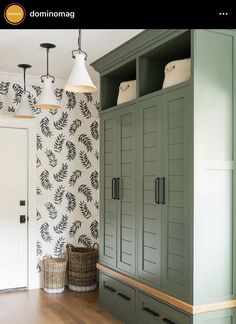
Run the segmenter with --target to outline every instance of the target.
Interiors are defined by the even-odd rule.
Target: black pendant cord
[[[29,96],[30,94],[30,92],[26,90],[26,70],[27,68],[31,68],[31,65],[27,64],[19,64],[18,67],[23,68],[23,80],[24,84],[23,89],[23,93],[28,93]]]
[[[28,93],[29,96],[30,94],[30,92],[26,90],[26,68],[23,68],[23,74],[24,86],[23,91],[24,93]]]
[[[51,78],[52,80],[52,84],[55,80],[55,77],[49,74],[49,52],[51,48],[55,48],[56,46],[54,44],[48,43],[47,43],[40,44],[41,47],[46,48],[47,62],[46,64],[47,70],[46,74],[41,76],[41,82],[44,82],[43,78]]]
[[[72,53],[72,57],[75,58],[75,57],[74,53],[77,52],[80,54],[83,53],[85,55],[85,59],[86,61],[88,56],[87,53],[82,50],[81,47],[81,29],[79,29],[78,42],[78,48],[77,50],[73,50]]]

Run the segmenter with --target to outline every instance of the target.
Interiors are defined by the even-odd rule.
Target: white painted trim
[[[28,289],[35,289],[40,287],[39,275],[36,271],[37,264],[36,249],[36,210],[36,119],[22,119],[14,118],[11,114],[7,113],[0,113],[0,127],[7,127],[23,129],[27,129],[28,141],[28,214],[29,218],[28,227]]]

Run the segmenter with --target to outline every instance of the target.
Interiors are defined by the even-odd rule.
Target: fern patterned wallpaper
[[[35,216],[37,221],[38,235],[36,245],[36,252],[39,262],[44,255],[57,257],[64,251],[67,243],[75,245],[90,246],[98,239],[98,161],[99,157],[98,148],[98,141],[99,137],[98,128],[99,124],[98,119],[99,104],[91,94],[77,94],[66,92],[61,89],[55,89],[55,93],[63,108],[56,111],[48,110],[42,111],[33,107],[42,89],[38,86],[27,87],[30,92],[30,103],[37,119],[37,212]],[[7,111],[12,114],[17,108],[21,99],[22,88],[18,83],[0,82],[0,91],[6,93],[5,102],[0,95],[0,111]],[[40,271],[40,264],[37,269]]]

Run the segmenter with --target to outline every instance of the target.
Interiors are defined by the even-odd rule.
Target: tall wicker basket
[[[67,260],[64,258],[45,258],[43,259],[44,267],[44,291],[48,293],[61,293],[64,291],[65,281],[65,273],[67,264]]]
[[[69,288],[74,291],[88,291],[96,289],[97,285],[97,274],[96,263],[98,259],[98,248],[94,248],[99,245],[94,244],[93,248],[75,247],[71,245],[68,248],[69,273]]]

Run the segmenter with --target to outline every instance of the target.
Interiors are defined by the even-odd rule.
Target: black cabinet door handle
[[[155,180],[155,202],[156,204],[160,204],[160,177],[157,177]]]
[[[104,289],[106,289],[114,293],[117,291],[113,288],[104,284]]]
[[[116,178],[116,199],[120,199],[120,178]]]
[[[176,323],[166,318],[163,318],[163,322],[170,324],[176,324]]]
[[[121,293],[117,293],[118,296],[126,300],[130,300],[131,299],[127,296]]]
[[[166,187],[165,183],[165,179],[163,176],[162,181],[162,199],[161,204],[165,204],[166,202],[165,196],[165,192],[166,188],[164,187]]]
[[[112,178],[112,199],[116,199],[116,178]]]
[[[154,316],[155,317],[159,317],[160,315],[154,311],[147,307],[144,307],[143,310],[144,311]]]

